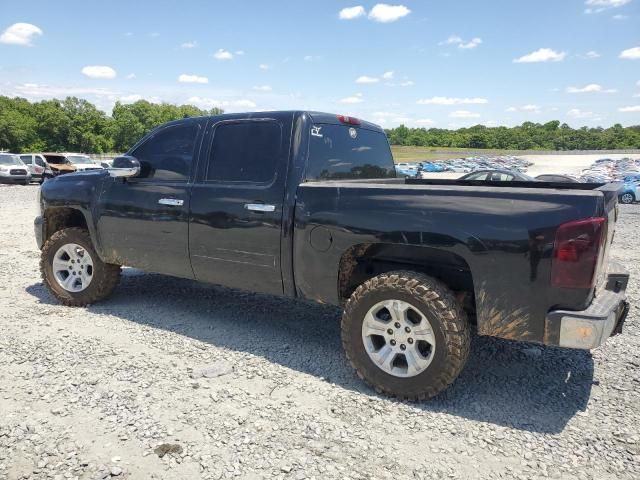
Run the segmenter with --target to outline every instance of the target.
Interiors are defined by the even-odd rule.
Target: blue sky
[[[127,103],[139,99],[194,104],[201,107],[219,106],[228,111],[287,109],[310,109],[355,115],[389,127],[400,125],[451,128],[476,124],[513,125],[528,120],[539,122],[558,119],[574,126],[640,125],[640,0],[591,0],[485,1],[471,0],[409,1],[383,3],[352,1],[203,1],[96,1],[0,0],[0,94],[37,99],[74,95],[88,99],[109,113],[116,99]]]

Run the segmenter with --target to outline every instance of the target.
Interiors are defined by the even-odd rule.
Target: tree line
[[[481,125],[453,130],[433,128],[409,128],[403,125],[396,128],[385,130],[391,144],[396,145],[435,147],[450,147],[480,149],[539,150],[602,150],[625,149],[640,149],[640,125],[627,127],[617,124],[609,128],[598,127],[594,128],[582,127],[575,130],[565,123],[555,120],[543,124],[530,122],[525,122],[521,125],[513,127],[488,127]]]
[[[124,152],[144,135],[155,127],[168,121],[187,117],[220,114],[223,110],[216,108],[205,110],[189,105],[156,104],[141,100],[131,104],[116,103],[110,116],[85,99],[71,97],[61,100],[56,99],[31,102],[23,98],[0,96],[0,149],[18,153],[30,151],[74,151],[88,153]],[[623,127],[618,123],[609,128],[573,128],[558,121],[551,121],[544,124],[529,122],[513,127],[488,127],[481,125],[453,130],[433,128],[409,128],[403,125],[396,128],[385,130],[391,144],[430,147],[451,147],[481,149],[544,150],[567,150],[640,149],[640,126]]]
[[[0,96],[0,149],[18,153],[24,152],[69,151],[88,153],[125,152],[144,135],[160,124],[177,119],[195,116],[220,114],[223,110],[216,108],[205,110],[189,105],[156,104],[141,100],[131,104],[116,103],[110,116],[88,101],[74,97],[68,97],[63,100],[45,100],[37,102],[30,102],[24,98]]]

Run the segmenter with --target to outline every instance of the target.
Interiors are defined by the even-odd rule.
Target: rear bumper
[[[629,310],[629,305],[626,299],[626,290],[629,274],[620,264],[611,263],[606,286],[594,299],[589,307],[582,311],[555,310],[548,313],[546,319],[546,332],[553,331],[557,332],[553,339],[548,338],[545,343],[562,347],[581,349],[592,349],[604,344],[609,337],[622,332],[622,328]]]

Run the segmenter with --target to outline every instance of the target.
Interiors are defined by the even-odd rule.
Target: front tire
[[[120,266],[105,263],[100,260],[93,246],[91,239],[87,230],[79,228],[67,228],[56,232],[47,240],[42,248],[40,266],[41,274],[46,287],[59,302],[67,306],[85,306],[107,298],[118,284],[120,276]]]
[[[439,281],[420,273],[407,271],[398,271],[383,274],[369,280],[357,288],[346,304],[342,320],[342,342],[347,358],[360,377],[381,393],[409,400],[429,399],[444,391],[457,377],[466,363],[470,346],[470,331],[466,315],[451,291]]]
[[[624,204],[630,204],[634,202],[635,200],[634,195],[631,193],[625,193],[620,196],[620,202]]]

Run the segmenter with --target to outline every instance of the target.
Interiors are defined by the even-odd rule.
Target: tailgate
[[[618,193],[623,184],[619,183],[611,183],[600,186],[597,190],[603,193],[604,200],[601,215],[607,218],[606,238],[603,247],[603,252],[597,267],[596,274],[596,295],[605,287],[610,263],[609,256],[613,239],[614,238],[615,228],[618,216]]]

